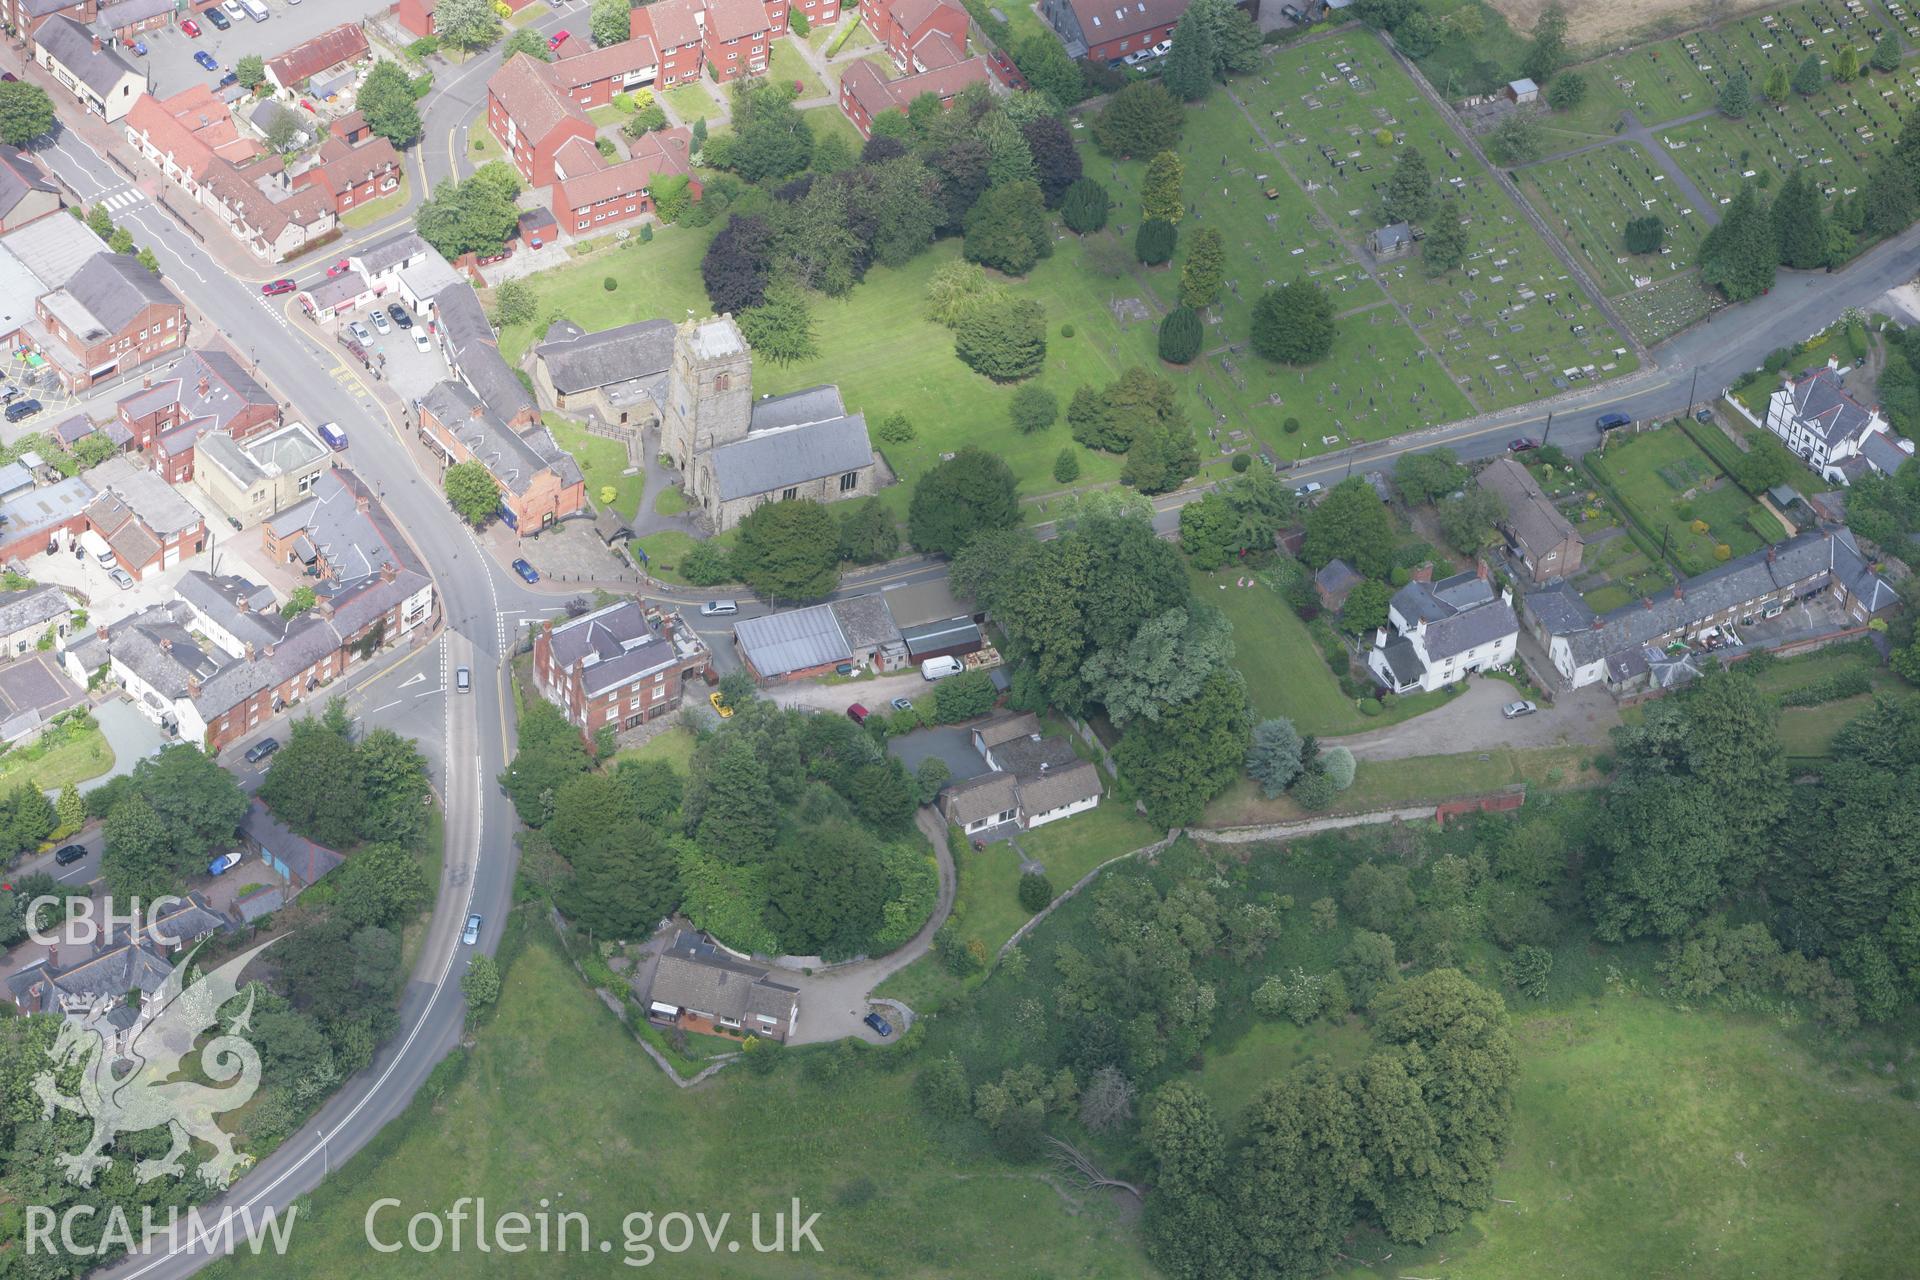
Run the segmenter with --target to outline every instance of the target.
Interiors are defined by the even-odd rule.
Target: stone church
[[[730,314],[678,325],[661,408],[662,450],[681,474],[681,486],[717,532],[729,529],[765,502],[805,498],[826,502],[871,495],[884,483],[863,415],[847,413],[837,387],[824,385],[776,397],[753,399],[751,351]]]

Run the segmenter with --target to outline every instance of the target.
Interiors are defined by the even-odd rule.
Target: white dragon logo
[[[172,1133],[172,1147],[164,1158],[137,1161],[135,1176],[141,1184],[163,1175],[182,1176],[191,1137],[212,1146],[216,1154],[198,1167],[201,1179],[223,1189],[253,1158],[234,1150],[232,1137],[218,1126],[216,1115],[243,1106],[257,1092],[262,1064],[254,1045],[237,1033],[250,1029],[253,993],[225,1033],[213,1036],[200,1050],[200,1073],[218,1084],[239,1078],[228,1088],[211,1088],[189,1079],[173,1079],[201,1033],[217,1025],[219,1009],[239,992],[238,975],[271,941],[233,959],[187,986],[185,977],[198,946],[176,965],[148,1006],[153,1010],[127,1049],[133,1068],[116,1076],[98,1021],[117,1001],[110,996],[95,1002],[85,1018],[68,1018],[48,1053],[57,1066],[37,1074],[34,1084],[49,1119],[58,1107],[93,1119],[92,1136],[82,1152],[60,1155],[57,1161],[72,1183],[91,1186],[96,1171],[112,1163],[103,1153],[117,1135],[166,1126]],[[59,1093],[55,1071],[80,1063],[79,1098]]]

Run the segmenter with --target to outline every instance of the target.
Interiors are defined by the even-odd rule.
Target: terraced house
[[[443,381],[428,391],[418,407],[419,436],[441,459],[443,467],[470,461],[480,461],[500,488],[500,518],[520,536],[530,535],[586,508],[583,476],[573,458],[558,446],[544,426],[536,425],[516,432],[464,384]]]
[[[147,75],[101,39],[99,35],[63,12],[46,18],[34,33],[33,58],[89,111],[110,122],[124,118],[148,86]]]

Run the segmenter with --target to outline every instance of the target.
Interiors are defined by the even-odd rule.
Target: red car
[[[336,277],[347,272],[350,268],[349,260],[343,259],[327,269],[327,276],[330,278]]]
[[[570,37],[570,32],[564,29],[549,37],[548,43],[550,51],[557,51]]]
[[[197,38],[201,35],[201,27],[191,18],[182,20],[180,28],[188,37]]]
[[[847,708],[846,715],[857,724],[864,724],[870,714],[869,710],[860,703],[854,703]]]
[[[261,288],[262,294],[268,296],[277,296],[292,292],[298,287],[293,279],[283,278],[264,284]]]

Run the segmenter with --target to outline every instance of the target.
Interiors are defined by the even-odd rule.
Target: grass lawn
[[[634,540],[634,545],[645,551],[650,558],[650,563],[642,566],[645,571],[659,580],[680,585],[690,585],[678,571],[679,560],[696,546],[697,540],[688,534],[677,530],[664,530]],[[714,538],[722,547],[730,547],[737,536],[736,531],[730,530]],[[723,593],[725,588],[715,588]]]
[[[74,737],[37,753],[34,746],[19,748],[0,755],[0,787],[10,788],[25,780],[42,791],[57,791],[70,783],[78,783],[104,774],[114,766],[115,756],[103,733],[97,725]]]
[[[777,39],[772,41],[766,78],[770,81],[789,83],[798,82],[800,99],[827,96],[828,90],[810,64],[791,45],[787,39]]]
[[[1009,1168],[972,1134],[935,1132],[912,1097],[913,1071],[856,1070],[817,1085],[791,1060],[769,1078],[731,1067],[697,1090],[678,1090],[644,1056],[625,1029],[580,983],[536,919],[526,921],[531,938],[508,967],[501,1000],[458,1079],[436,1106],[424,1090],[411,1109],[304,1201],[288,1254],[265,1261],[236,1257],[208,1269],[219,1280],[256,1275],[291,1280],[373,1274],[386,1261],[369,1248],[364,1221],[373,1200],[395,1196],[398,1231],[419,1210],[442,1211],[461,1196],[486,1196],[492,1205],[534,1213],[543,1197],[590,1217],[592,1239],[612,1241],[613,1251],[594,1260],[559,1252],[408,1254],[404,1274],[416,1277],[568,1277],[624,1274],[622,1217],[635,1210],[731,1213],[730,1235],[748,1240],[748,1216],[787,1208],[796,1194],[817,1220],[820,1253],[761,1255],[747,1247],[664,1259],[671,1273],[708,1277],[1033,1275],[1070,1280],[1153,1276],[1128,1226],[1108,1199],[1055,1192],[1045,1165]],[[751,1133],[751,1158],[741,1158],[743,1133]]]
[[[1219,607],[1234,625],[1235,665],[1244,676],[1258,718],[1287,717],[1302,732],[1328,737],[1385,727],[1442,705],[1451,695],[1440,693],[1398,696],[1373,718],[1360,714],[1356,700],[1345,696],[1304,623],[1279,594],[1263,581],[1244,589],[1235,585],[1237,574],[1224,570],[1191,574],[1196,598]]]
[[[1338,797],[1334,811],[1349,812],[1417,805],[1493,791],[1516,782],[1549,789],[1598,783],[1603,778],[1591,768],[1592,757],[1604,749],[1584,746],[1561,746],[1413,757],[1385,761],[1359,760],[1354,785]],[[1266,801],[1252,780],[1243,777],[1209,805],[1202,819],[1207,826],[1229,826],[1291,821],[1313,817],[1285,796]]]
[[[613,488],[612,506],[623,518],[632,519],[637,515],[645,480],[643,473],[623,474],[628,468],[627,450],[618,442],[589,434],[582,425],[557,413],[545,412],[542,418],[559,444],[574,456],[583,471],[588,499],[599,505],[603,488]]]
[[[810,46],[816,51],[827,50],[838,41],[840,46],[832,52],[855,51],[876,46],[876,40],[859,20],[856,11],[843,11],[842,17],[832,25],[814,25],[806,38]]]
[[[539,300],[538,315],[557,309],[592,333],[653,315],[681,319],[689,308],[704,316],[709,308],[700,274],[700,260],[716,228],[694,230],[668,226],[659,228],[651,243],[632,237],[612,247],[527,278]],[[517,361],[536,337],[536,324],[508,326],[500,335],[501,352],[510,362]],[[604,278],[616,280],[616,291],[604,290]],[[491,306],[490,295],[482,298]]]
[[[630,117],[630,113],[611,103],[588,109],[587,114],[589,120],[598,131],[621,125]]]
[[[669,89],[657,97],[666,104],[679,123],[690,125],[696,119],[712,119],[721,115],[722,107],[702,83],[696,82]]]
[[[681,514],[688,508],[688,501],[683,491],[678,486],[668,485],[656,494],[653,504],[654,511],[658,514],[666,516]]]
[[[370,225],[404,207],[410,196],[410,180],[403,170],[398,188],[390,194],[359,205],[340,217],[343,226],[356,229]]]
[[[832,136],[840,136],[847,145],[851,154],[858,156],[865,141],[836,104],[805,109],[801,113],[816,140],[821,141]]]
[[[467,161],[475,168],[493,160],[505,158],[505,152],[488,127],[484,113],[469,127]]]
[[[541,3],[534,3],[512,15],[508,20],[508,25],[516,27],[524,27],[548,15],[550,11],[546,5]]]
[[[1667,539],[1669,557],[1685,576],[1697,575],[1718,565],[1715,546],[1724,542],[1736,557],[1765,545],[1750,517],[1764,511],[1724,475],[1704,452],[1679,429],[1662,429],[1640,434],[1588,455],[1588,464],[1615,486],[1622,500],[1653,540]],[[1698,519],[1709,526],[1704,533],[1695,532],[1691,525]],[[1767,518],[1778,535],[1777,522]]]
[[[614,764],[624,761],[659,760],[667,763],[683,776],[690,772],[690,763],[697,744],[692,733],[683,728],[676,727],[656,735],[640,746],[618,752],[614,758]]]

